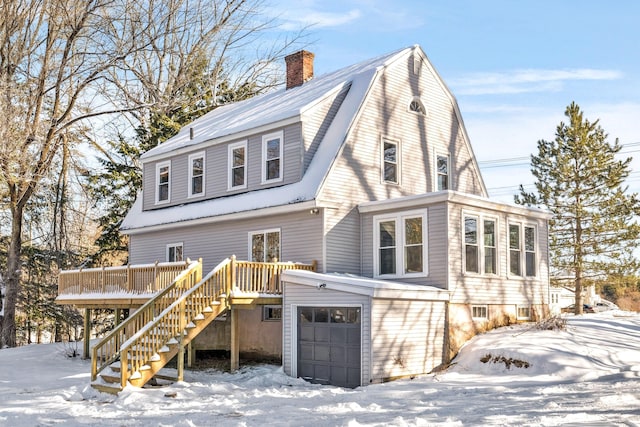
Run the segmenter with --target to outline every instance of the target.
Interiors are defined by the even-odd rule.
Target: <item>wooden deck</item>
[[[178,379],[182,378],[184,351],[201,331],[221,313],[231,312],[231,369],[237,369],[239,364],[237,310],[258,304],[280,304],[282,296],[281,272],[290,269],[316,270],[316,263],[306,264],[284,262],[266,263],[238,261],[232,256],[203,277],[202,262],[169,263],[140,266],[65,271],[60,274],[58,303],[85,307],[85,358],[89,353],[89,319],[92,308],[122,308],[128,305],[140,307],[91,349],[93,386],[101,390],[116,393],[130,383],[140,387],[155,375],[173,356],[178,355]]]

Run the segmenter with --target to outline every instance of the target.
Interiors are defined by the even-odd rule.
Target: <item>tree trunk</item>
[[[21,267],[22,225],[24,207],[19,204],[11,206],[12,219],[11,236],[7,257],[7,272],[5,280],[6,288],[4,315],[0,337],[0,348],[16,346],[16,330],[15,315],[17,299],[19,291],[21,272]]]

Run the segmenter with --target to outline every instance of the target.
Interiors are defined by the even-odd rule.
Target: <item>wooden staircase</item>
[[[217,317],[229,308],[227,301],[233,272],[231,259],[226,259],[201,280],[202,263],[194,264],[178,276],[171,285],[150,300],[96,345],[92,350],[92,387],[104,392],[116,394],[128,384],[141,387],[157,374],[171,359],[178,355],[178,369],[180,377],[183,368],[185,347],[190,342]]]

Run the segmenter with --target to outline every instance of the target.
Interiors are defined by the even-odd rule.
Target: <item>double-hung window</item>
[[[464,264],[466,273],[497,274],[496,222],[496,218],[488,218],[476,215],[464,215]]]
[[[270,230],[258,231],[249,233],[249,256],[252,262],[276,262],[280,260],[280,229],[272,229]]]
[[[422,212],[409,212],[388,216],[382,216],[374,218],[374,229],[375,247],[374,264],[376,277],[389,277],[422,276],[427,274],[426,214]]]
[[[382,139],[382,179],[384,183],[399,184],[400,163],[399,160],[400,159],[399,152],[399,142],[387,139]]]
[[[176,262],[183,261],[183,243],[182,242],[178,243],[171,243],[166,246],[166,260],[169,262]]]
[[[228,185],[228,190],[247,188],[247,170],[246,166],[247,156],[246,157],[247,149],[247,141],[243,141],[236,143],[230,145],[228,151],[228,162],[229,166]]]
[[[534,277],[537,276],[537,257],[536,230],[535,226],[524,225],[515,223],[510,223],[509,228],[509,271],[511,275],[516,276]]]
[[[449,159],[448,155],[437,154],[436,157],[436,170],[437,190],[439,191],[448,190],[450,186],[450,176]]]
[[[263,136],[262,141],[262,184],[273,182],[282,181],[283,177],[283,133],[280,132],[275,133]]]
[[[156,165],[156,195],[155,200],[156,204],[169,202],[170,198],[170,176],[171,162],[163,162]]]
[[[205,187],[205,153],[203,152],[193,154],[188,157],[189,169],[189,180],[188,197],[195,197],[204,195]]]

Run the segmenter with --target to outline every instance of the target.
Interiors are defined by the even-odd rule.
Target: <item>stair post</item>
[[[178,381],[184,381],[184,361],[185,351],[184,338],[186,326],[185,300],[180,303],[179,314],[179,328],[178,328],[180,336],[179,339],[179,346],[177,358],[177,373]]]

